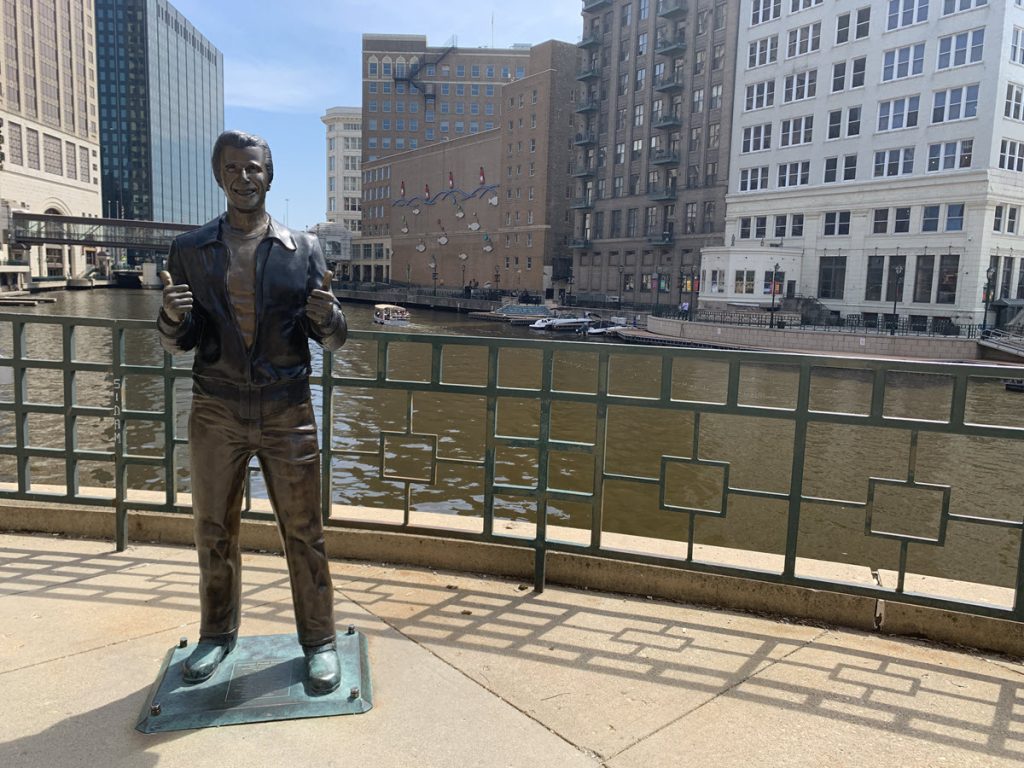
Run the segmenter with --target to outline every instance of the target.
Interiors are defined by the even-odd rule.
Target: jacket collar
[[[197,231],[198,240],[197,245],[201,247],[216,243],[224,244],[221,235],[221,227],[225,220],[226,213],[202,226]],[[270,217],[267,238],[276,239],[286,250],[295,251],[297,247],[292,232],[278,221]]]

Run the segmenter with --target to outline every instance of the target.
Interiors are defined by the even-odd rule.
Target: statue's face
[[[265,198],[269,185],[268,176],[264,163],[264,153],[260,147],[253,146],[240,148],[228,146],[222,151],[220,159],[220,184],[227,198],[228,207],[247,213],[262,211],[265,205]]]

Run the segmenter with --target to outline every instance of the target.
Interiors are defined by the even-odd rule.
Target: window
[[[956,299],[959,259],[959,254],[947,254],[940,256],[940,263],[936,299],[936,303],[943,304],[954,304]]]
[[[949,170],[961,168],[970,168],[972,163],[973,139],[963,139],[958,141],[939,143],[929,145],[929,149],[927,171],[931,172]]]
[[[837,16],[836,39],[837,45],[849,42],[852,26],[854,39],[861,39],[868,36],[870,31],[870,7],[865,7],[853,12],[844,13]]]
[[[784,103],[805,99],[813,98],[816,94],[817,69],[789,75],[785,78],[784,85]]]
[[[795,162],[778,164],[778,172],[777,183],[780,188],[806,185],[809,184],[809,169],[810,165],[809,161],[799,161]]]
[[[824,236],[834,236],[849,235],[851,211],[831,211],[825,213],[824,222]]]
[[[1024,142],[1006,139],[1001,139],[998,168],[1019,172],[1024,172]]]
[[[772,20],[779,17],[781,13],[781,0],[753,0],[750,25],[754,26]]]
[[[931,303],[932,285],[934,273],[934,268],[935,256],[928,254],[917,255],[913,292],[913,301],[919,303]]]
[[[943,6],[942,15],[949,15],[954,13],[988,5],[988,0],[943,0]],[[1019,6],[1023,4],[1018,0],[1017,5]]]
[[[784,147],[787,146],[809,143],[812,141],[813,128],[813,116],[809,115],[796,118],[783,120],[781,124],[781,134],[780,145]]]
[[[772,123],[766,123],[759,125],[745,127],[743,132],[741,153],[746,153],[766,150],[771,148],[771,143]]]
[[[842,174],[840,174],[840,158],[825,158],[825,169],[824,182],[828,184],[841,180],[845,181],[854,181],[857,177],[857,155],[848,155],[843,158]]]
[[[918,43],[887,51],[883,55],[883,64],[882,81],[890,81],[909,77],[923,73],[923,67],[925,43]]]
[[[865,285],[865,301],[880,301],[882,296],[882,286],[884,274],[884,270],[885,256],[879,255],[872,255],[868,257],[867,271]],[[886,212],[888,209],[880,209]]]
[[[962,231],[963,229],[964,211],[965,207],[964,203],[952,203],[947,205],[946,214],[946,224],[945,228],[947,232]]]
[[[893,233],[909,233],[910,229],[910,219],[911,207],[898,207],[895,209],[894,226]]]
[[[745,108],[747,111],[774,106],[775,86],[775,80],[768,80],[748,85],[746,88],[745,101]]]
[[[938,231],[938,226],[940,211],[940,205],[929,205],[924,207],[922,221],[922,232],[934,232]]]
[[[693,90],[691,106],[691,113],[698,113],[703,111],[704,105],[704,88],[698,88]]]
[[[1024,119],[1024,86],[1011,82],[1007,84],[1006,98],[1004,109],[1004,116],[1019,121]]]
[[[714,84],[711,88],[710,92],[709,109],[720,109],[722,104],[723,85],[719,84]]]
[[[1012,32],[1011,45],[1011,54],[1010,58],[1011,62],[1019,64],[1024,64],[1024,29],[1018,27],[1014,27]]]
[[[820,47],[820,21],[788,31],[787,59],[817,51]]]
[[[975,84],[935,92],[933,102],[932,123],[946,122],[976,117],[977,107],[979,85]]]
[[[754,191],[768,188],[768,174],[769,170],[768,166],[763,166],[747,169],[741,169],[740,176],[739,191]]]
[[[983,59],[984,36],[984,28],[977,29],[940,38],[939,43],[937,69],[944,69],[979,62]]]
[[[884,150],[876,152],[874,158],[874,177],[888,177],[913,174],[914,152],[914,147],[905,147],[896,149]]]
[[[755,270],[735,270],[734,292],[737,294],[753,294],[755,286]]]
[[[778,45],[778,35],[773,35],[767,37],[752,41],[748,44],[748,69],[766,65],[777,61]]]
[[[847,62],[838,62],[833,65],[832,78],[832,92],[838,92],[844,90],[849,82],[849,89],[863,87],[864,83],[866,67],[866,57],[860,57]]]
[[[919,96],[915,95],[887,101],[879,102],[878,125],[877,130],[881,132],[917,126],[918,120]]]
[[[889,0],[888,7],[887,30],[891,30],[910,25],[927,20],[929,0]]]
[[[819,269],[819,280],[818,297],[826,299],[842,299],[844,295],[846,256],[827,256],[821,258]]]
[[[815,6],[822,4],[823,0],[790,0],[790,11],[794,13]]]
[[[888,208],[874,209],[872,233],[875,234],[885,234],[888,232],[889,210]]]

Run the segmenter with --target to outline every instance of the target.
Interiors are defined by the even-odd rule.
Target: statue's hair
[[[226,147],[243,148],[256,146],[262,149],[264,156],[264,164],[268,177],[268,188],[273,179],[273,163],[271,151],[268,144],[262,137],[237,130],[228,130],[219,135],[214,145],[211,156],[211,165],[216,182],[221,183],[220,172],[220,157]]]

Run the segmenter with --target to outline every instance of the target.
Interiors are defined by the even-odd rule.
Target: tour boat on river
[[[375,323],[387,326],[403,326],[408,324],[410,319],[410,312],[405,308],[397,305],[387,304],[378,304],[374,306],[373,319]]]

